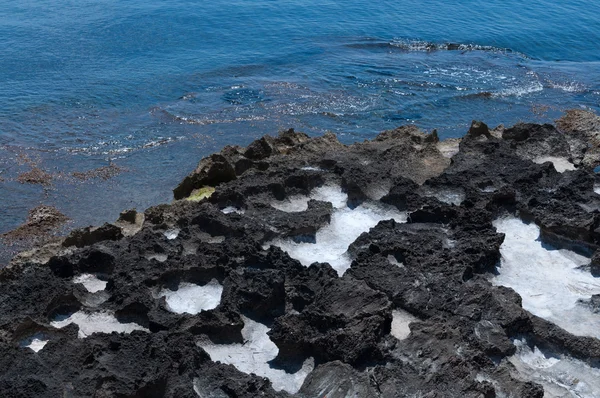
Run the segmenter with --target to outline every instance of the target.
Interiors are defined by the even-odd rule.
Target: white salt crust
[[[562,173],[569,170],[574,170],[576,169],[575,165],[565,158],[560,157],[548,156],[543,157],[539,157],[533,160],[535,163],[540,164],[547,162],[551,162],[558,173]]]
[[[176,291],[165,289],[161,290],[157,297],[165,297],[168,310],[175,313],[180,314],[186,313],[194,315],[204,310],[210,310],[216,308],[220,303],[223,290],[223,286],[213,279],[204,286],[188,283],[181,283]]]
[[[175,229],[170,229],[164,232],[164,236],[169,240],[173,240],[177,238],[180,232],[180,229],[174,228]]]
[[[243,214],[246,212],[242,209],[239,209],[235,207],[231,206],[230,206],[223,208],[221,211],[225,214],[235,213],[239,214]]]
[[[318,230],[316,234],[316,243],[296,242],[290,239],[280,239],[267,243],[266,248],[271,245],[278,246],[292,257],[300,261],[303,265],[308,266],[315,262],[328,262],[341,277],[351,265],[351,259],[347,252],[348,246],[356,240],[360,235],[376,225],[383,220],[393,219],[398,222],[406,222],[406,214],[398,211],[395,207],[377,204],[364,203],[353,209],[347,208],[346,203],[347,197],[338,186],[336,190],[332,189],[325,192],[326,196],[319,200],[332,202],[335,208],[331,216],[330,224]]]
[[[414,322],[419,320],[409,313],[401,309],[397,309],[392,311],[392,319],[391,330],[390,334],[400,340],[406,339],[410,335],[410,330],[409,325]]]
[[[51,321],[51,326],[58,328],[63,328],[73,322],[79,326],[78,338],[85,338],[94,333],[110,333],[114,332],[121,333],[130,333],[135,330],[140,330],[149,332],[149,330],[136,323],[121,323],[116,319],[112,313],[106,312],[87,313],[83,311],[78,311],[67,318],[63,320]]]
[[[392,265],[402,268],[404,267],[404,264],[400,262],[398,262],[396,258],[391,254],[387,256],[387,258],[388,262]]]
[[[22,347],[29,348],[35,352],[37,353],[38,352],[43,349],[48,342],[49,340],[44,338],[44,337],[41,333],[37,333],[37,334],[26,339],[21,342],[20,344]]]
[[[267,326],[242,316],[244,323],[242,334],[245,342],[241,344],[224,344],[198,343],[210,356],[211,360],[233,365],[240,371],[248,374],[253,373],[259,376],[268,378],[277,392],[283,390],[293,394],[297,393],[308,374],[314,369],[314,360],[310,358],[305,360],[301,368],[295,373],[288,373],[281,369],[272,368],[269,363],[276,357],[279,351],[277,347],[269,338],[267,334],[270,329]],[[199,389],[195,384],[195,389]]]
[[[527,224],[516,218],[507,218],[494,221],[495,229],[505,234],[505,240],[500,249],[502,258],[498,274],[491,279],[492,284],[510,287],[520,294],[524,309],[555,324],[575,335],[600,338],[600,315],[593,312],[583,301],[589,300],[593,294],[600,294],[600,281],[587,271],[580,269],[581,266],[589,264],[590,260],[569,250],[558,250],[546,245],[543,246],[539,238],[539,227],[533,223]]]
[[[541,351],[536,347],[531,348],[527,345],[525,340],[516,340],[513,342],[517,348],[516,353],[508,359],[516,368],[522,379],[531,381],[541,384],[544,389],[544,398],[551,398],[575,397],[580,398],[596,398],[600,396],[600,369],[594,368],[579,360],[556,354],[547,354]]]
[[[459,206],[465,199],[465,192],[461,189],[454,189],[450,188],[436,189],[425,187],[427,188],[423,188],[425,196],[434,197],[441,202],[448,204]]]
[[[76,284],[82,284],[89,293],[94,293],[105,290],[108,281],[99,280],[96,275],[90,274],[82,274],[73,278],[72,282]]]
[[[155,253],[147,256],[145,257],[149,260],[155,260],[159,262],[164,262],[168,259],[168,255],[164,254],[159,254]]]

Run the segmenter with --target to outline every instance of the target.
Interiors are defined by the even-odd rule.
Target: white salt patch
[[[481,192],[488,193],[492,193],[498,190],[492,185],[488,185],[483,188],[480,189]]]
[[[414,322],[419,320],[409,313],[403,310],[393,310],[392,314],[393,320],[392,318],[391,330],[390,334],[395,337],[399,340],[402,340],[408,337],[410,333],[409,325]]]
[[[179,314],[185,313],[196,314],[204,310],[210,310],[216,308],[220,303],[223,290],[223,286],[214,279],[204,286],[188,283],[181,283],[176,292],[168,289],[164,289],[159,293],[157,297],[166,297],[167,310]]]
[[[246,212],[242,209],[239,209],[235,207],[231,206],[229,206],[222,209],[222,212],[225,214],[235,213],[239,214],[243,214]]]
[[[324,171],[320,168],[311,166],[305,166],[307,167],[302,167],[301,170],[310,171]]]
[[[223,236],[216,236],[212,237],[211,235],[206,241],[207,243],[212,244],[218,244],[222,243],[225,239],[225,237]]]
[[[42,350],[49,340],[45,340],[33,339],[32,341],[27,347],[31,349],[35,352],[39,352],[41,350],[41,348]]]
[[[177,238],[180,232],[180,229],[174,228],[176,229],[170,229],[164,232],[164,236],[169,240],[172,240]]]
[[[114,332],[121,333],[130,333],[135,330],[140,330],[148,332],[149,330],[136,323],[121,323],[116,319],[112,313],[105,312],[89,313],[82,311],[78,311],[67,318],[63,320],[52,321],[50,325],[57,328],[62,328],[72,323],[76,323],[79,327],[78,338],[85,338],[94,333],[110,333]]]
[[[308,208],[308,201],[311,199],[332,203],[333,208],[341,208],[346,206],[347,198],[347,194],[343,193],[340,186],[336,185],[324,185],[326,186],[319,187],[312,190],[309,196],[301,195],[292,196],[282,201],[271,202],[271,206],[281,211],[288,212],[297,212],[306,211]]]
[[[286,212],[300,212],[308,210],[308,205],[309,197],[302,195],[295,195],[297,196],[292,196],[284,200],[271,203],[271,206],[278,210]]]
[[[392,255],[388,255],[387,258],[390,264],[393,265],[400,267],[404,267],[404,264],[400,262],[398,262],[396,258]]]
[[[332,214],[330,224],[317,231],[316,236],[316,243],[297,243],[290,239],[285,240],[279,239],[266,244],[265,249],[274,244],[285,251],[292,257],[300,261],[303,265],[308,266],[315,262],[328,262],[341,276],[351,266],[351,259],[347,252],[348,246],[356,240],[360,234],[367,231],[383,220],[393,219],[398,222],[406,222],[406,214],[398,211],[395,207],[364,203],[354,209],[346,207],[336,209]]]
[[[305,360],[300,370],[292,374],[280,369],[272,368],[269,364],[278,354],[278,348],[269,338],[267,334],[270,329],[265,325],[242,316],[244,323],[242,334],[245,342],[241,344],[230,344],[224,345],[208,343],[198,343],[210,356],[211,360],[233,365],[240,371],[248,374],[253,373],[259,376],[268,378],[276,391],[284,390],[294,395],[301,387],[306,377],[314,369],[314,360],[310,358]]]
[[[514,343],[517,348],[516,353],[507,359],[515,366],[522,378],[541,384],[545,392],[544,397],[566,397],[595,398],[600,396],[600,369],[593,368],[581,361],[565,356],[547,356],[536,347],[532,350],[524,340],[515,340]]]
[[[569,161],[565,158],[549,156],[539,157],[533,160],[535,163],[540,164],[547,162],[551,162],[558,173],[562,173],[568,170],[576,170],[575,165]]]
[[[21,342],[20,344],[22,347],[29,348],[35,352],[37,353],[38,352],[43,349],[48,342],[50,340],[44,339],[44,338],[41,333],[37,333],[37,334]]]
[[[168,259],[168,255],[164,254],[152,254],[145,257],[149,260],[153,260],[153,259],[159,262],[164,262]]]
[[[589,273],[577,268],[590,263],[589,259],[567,250],[547,250],[539,240],[539,228],[533,223],[528,225],[516,218],[507,218],[494,221],[494,225],[498,231],[505,234],[505,239],[500,249],[501,255],[501,266],[498,270],[499,274],[491,279],[492,284],[510,287],[522,296],[523,307],[530,312],[547,320],[576,335],[600,338],[600,314],[595,314],[585,305],[577,302],[581,300],[589,300],[593,294],[600,294],[600,282]]]
[[[83,284],[86,290],[87,290],[91,293],[95,293],[106,289],[107,281],[99,280],[96,275],[90,274],[82,274],[73,278],[72,282],[76,284]]]
[[[465,192],[461,189],[453,189],[449,188],[439,189],[434,189],[426,187],[424,190],[424,196],[434,197],[441,202],[458,206],[465,200]]]

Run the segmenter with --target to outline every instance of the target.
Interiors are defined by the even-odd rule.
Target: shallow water
[[[245,145],[260,135],[291,127],[316,135],[331,129],[346,143],[373,137],[381,130],[412,122],[426,129],[437,128],[441,138],[462,136],[472,119],[482,119],[491,125],[522,120],[551,121],[564,109],[576,107],[600,108],[600,3],[577,0],[562,5],[548,0],[491,2],[438,0],[390,2],[288,0],[275,2],[259,0],[201,2],[197,1],[83,1],[28,0],[3,4],[0,19],[0,163],[0,233],[23,222],[29,208],[41,203],[53,204],[73,219],[70,226],[96,224],[115,219],[122,208],[143,208],[172,199],[171,189],[195,166],[199,158],[230,144]],[[19,173],[30,169],[32,162],[56,176],[51,187],[22,185],[14,180]],[[107,181],[73,179],[71,173],[108,165],[110,160],[127,171]]]

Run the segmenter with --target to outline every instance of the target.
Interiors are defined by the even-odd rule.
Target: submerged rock
[[[0,395],[29,397],[86,396],[163,397],[429,397],[536,397],[571,394],[583,397],[600,396],[596,375],[600,374],[600,339],[594,328],[599,309],[600,207],[594,153],[598,153],[595,115],[569,113],[557,126],[526,124],[491,130],[482,122],[475,122],[464,138],[440,142],[436,133],[426,134],[411,125],[383,132],[372,141],[343,146],[331,132],[315,139],[289,129],[276,137],[265,136],[245,148],[229,147],[206,158],[174,191],[175,201],[138,212],[125,211],[116,223],[72,232],[62,243],[22,255],[0,273]],[[31,219],[46,226],[44,216]]]

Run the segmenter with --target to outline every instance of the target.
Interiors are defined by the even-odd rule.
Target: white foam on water
[[[204,310],[210,310],[216,308],[220,303],[223,290],[223,286],[217,280],[213,279],[210,282],[202,286],[190,283],[181,283],[176,291],[168,289],[162,289],[156,298],[165,297],[167,309],[172,312],[179,314],[187,313],[192,315],[197,314]]]
[[[85,338],[94,333],[110,333],[114,332],[121,333],[130,333],[136,330],[140,330],[149,332],[149,330],[136,323],[120,323],[111,312],[103,312],[89,313],[82,311],[77,311],[67,318],[63,320],[52,321],[50,325],[57,328],[62,328],[72,323],[76,323],[79,327],[78,338]]]
[[[301,195],[294,195],[282,201],[275,201],[271,203],[271,206],[281,211],[288,212],[297,212],[306,211],[308,208],[308,202],[312,199],[332,203],[334,208],[341,208],[346,206],[347,198],[347,194],[343,193],[339,185],[324,185],[326,186],[319,187],[312,190],[309,196]]]
[[[403,310],[397,309],[392,311],[392,319],[391,330],[390,334],[400,340],[406,339],[410,335],[410,330],[409,325],[414,322],[419,320],[409,313]]]
[[[314,369],[314,362],[313,358],[306,359],[301,368],[295,373],[288,373],[281,369],[272,368],[269,364],[278,354],[278,348],[269,338],[267,334],[270,329],[265,325],[242,316],[244,323],[242,334],[245,342],[241,344],[229,344],[197,343],[210,355],[211,360],[233,365],[240,371],[248,374],[253,373],[261,377],[268,377],[276,391],[284,390],[293,395],[299,390],[308,374]]]
[[[494,221],[497,231],[505,234],[505,239],[500,249],[501,256],[501,265],[498,269],[499,275],[492,277],[491,282],[495,285],[507,286],[515,290],[522,298],[523,307],[530,312],[551,322],[576,335],[600,338],[600,314],[593,313],[589,307],[579,301],[589,300],[593,294],[600,294],[600,281],[592,276],[589,272],[579,269],[583,265],[589,264],[590,260],[569,250],[547,250],[538,239],[540,231],[538,226],[532,223],[526,224],[517,218],[505,218]]]
[[[82,284],[89,293],[94,293],[105,290],[108,281],[99,280],[96,275],[90,274],[82,274],[73,278],[72,282],[76,284]]]
[[[525,340],[515,340],[514,343],[517,349],[516,353],[507,359],[515,366],[522,378],[541,384],[545,390],[544,398],[574,397],[583,398],[596,398],[600,396],[600,369],[593,368],[581,361],[568,357],[559,355],[553,356],[547,356],[536,347],[530,349]]]
[[[351,259],[347,252],[348,246],[356,240],[360,235],[376,225],[383,220],[393,219],[398,222],[406,222],[406,214],[398,211],[395,207],[376,204],[364,203],[354,209],[338,207],[332,214],[330,224],[318,230],[316,234],[316,243],[296,242],[290,239],[279,239],[265,244],[266,249],[271,245],[278,246],[292,257],[300,261],[303,265],[308,266],[315,262],[327,262],[337,271],[340,276],[351,266]]]
[[[239,209],[235,207],[231,206],[230,206],[223,208],[221,211],[225,214],[235,213],[239,214],[243,214],[246,212],[242,209]]]
[[[424,196],[434,197],[441,202],[458,206],[465,200],[465,192],[461,189],[456,189],[446,188],[440,189],[424,188]]]
[[[560,157],[548,156],[540,157],[534,159],[533,161],[538,164],[543,164],[541,163],[549,162],[553,163],[553,165],[557,172],[562,173],[569,170],[576,170],[575,165],[565,158]]]
[[[346,193],[344,193],[339,185],[325,185],[312,190],[310,195],[310,199],[332,203],[333,207],[336,209],[340,209],[346,207],[348,197]]]
[[[180,229],[174,228],[175,229],[170,229],[164,232],[164,236],[169,240],[172,240],[177,238],[180,232]]]

